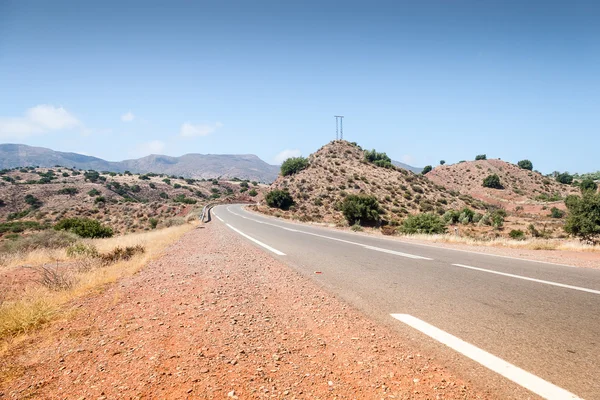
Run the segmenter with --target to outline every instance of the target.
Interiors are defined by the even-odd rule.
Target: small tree
[[[581,196],[571,195],[566,198],[565,203],[568,209],[568,213],[564,228],[567,233],[578,237],[582,240],[590,241],[597,244],[600,238],[600,193],[596,193],[589,191],[585,191]]]
[[[283,176],[288,176],[299,172],[307,168],[309,164],[308,159],[301,157],[293,157],[285,160],[282,164],[280,169]]]
[[[579,185],[582,192],[582,193],[586,191],[591,191],[596,192],[597,190],[597,184],[590,178],[584,178]]]
[[[259,193],[253,188],[254,189],[251,189],[248,193],[249,196],[254,197]]]
[[[567,172],[563,172],[565,173],[559,173],[556,177],[556,181],[563,184],[571,184],[573,181],[574,177]]]
[[[446,227],[442,218],[436,214],[430,213],[420,213],[422,214],[411,215],[404,220],[400,228],[400,232],[407,234],[441,234],[446,232]]]
[[[447,162],[444,160],[440,160],[439,164],[440,162],[440,165],[443,165]]]
[[[70,218],[59,221],[54,227],[55,230],[65,230],[76,234],[81,237],[88,238],[104,238],[113,236],[113,232],[111,228],[101,225],[99,221],[86,218]]]
[[[475,157],[475,160],[486,160],[487,158],[486,154],[480,154]]]
[[[426,165],[428,166],[425,166],[421,172],[422,175],[426,175],[428,173],[433,169],[431,165]]]
[[[392,168],[393,166],[390,159],[385,152],[380,153],[373,149],[370,151],[364,151],[365,160],[376,165],[380,167],[388,168]]]
[[[488,176],[483,180],[483,187],[485,187],[497,189],[502,189],[503,187],[497,174],[493,174]]]
[[[380,221],[380,207],[377,198],[373,196],[359,195],[347,195],[341,205],[341,210],[350,226],[357,224],[362,225],[374,225]]]
[[[526,159],[518,162],[518,166],[523,169],[530,170],[530,171],[533,170],[533,165],[531,161]]]
[[[275,189],[266,194],[265,199],[266,202],[269,207],[283,209],[281,210],[286,210],[290,208],[294,203],[293,199],[288,191],[281,190]]]

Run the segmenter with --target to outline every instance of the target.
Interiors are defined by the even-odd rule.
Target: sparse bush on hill
[[[6,204],[4,200],[2,199],[0,199],[0,207],[4,207]]]
[[[294,203],[293,199],[288,191],[280,190],[276,189],[267,193],[265,197],[265,201],[269,207],[283,209],[281,210],[286,210],[290,208]]]
[[[164,178],[162,181],[168,185],[172,184],[171,183],[171,180],[168,178]]]
[[[480,224],[494,227],[496,229],[500,229],[504,224],[504,220],[507,214],[505,210],[501,209],[495,209],[483,215],[480,221]]]
[[[164,199],[168,199],[169,197],[167,193],[163,192],[162,191],[159,195],[160,198]]]
[[[428,166],[425,166],[421,172],[422,175],[426,175],[428,173],[433,169],[431,165],[426,165]]]
[[[34,210],[40,208],[43,204],[43,202],[37,198],[30,194],[27,194],[24,199],[27,204],[30,205],[31,209]]]
[[[151,228],[151,229],[155,229],[157,227],[159,220],[155,218],[149,218],[149,220],[148,221]]]
[[[53,228],[58,231],[62,230],[71,232],[81,237],[88,238],[101,238],[112,237],[113,233],[112,229],[101,224],[99,221],[86,218],[69,218],[59,221]]]
[[[446,225],[441,217],[432,213],[420,213],[422,214],[410,215],[405,219],[399,229],[403,234],[441,234],[446,232]]]
[[[179,194],[172,200],[179,203],[188,204],[196,204],[197,202],[196,200],[191,198],[187,198],[184,194]]]
[[[589,190],[595,192],[597,191],[597,184],[590,178],[585,178],[580,182],[579,186],[582,193]]]
[[[531,161],[526,159],[518,162],[518,166],[523,169],[530,170],[530,171],[533,170],[533,165]]]
[[[485,187],[497,189],[503,189],[499,176],[497,174],[493,174],[488,176],[483,180],[483,186]]]
[[[595,193],[591,191],[585,191],[581,196],[571,195],[566,198],[565,203],[568,209],[568,213],[564,228],[566,232],[583,240],[597,243],[600,239],[600,193]]]
[[[565,214],[565,212],[555,207],[552,207],[550,216],[553,218],[558,218],[556,219],[562,218]]]
[[[49,249],[64,248],[74,243],[79,239],[76,235],[66,232],[60,232],[49,230],[48,230],[37,233],[29,234],[29,235],[21,237],[16,240],[4,241],[0,244],[0,253],[9,253],[24,252],[39,249]]]
[[[486,160],[487,158],[486,154],[480,154],[475,157],[475,160]]]
[[[565,173],[559,173],[556,177],[556,181],[563,184],[571,184],[573,181],[574,177],[567,172],[563,172]]]
[[[357,224],[362,225],[372,225],[377,224],[380,220],[380,214],[381,210],[376,197],[364,195],[347,195],[341,205],[341,210],[349,225],[353,225]]]
[[[307,168],[309,164],[308,158],[300,157],[293,157],[287,159],[282,163],[281,168],[281,173],[283,176],[287,176],[295,174]]]
[[[510,238],[516,240],[524,240],[525,238],[525,233],[521,230],[511,230],[509,234]]]
[[[66,187],[68,188],[63,188],[58,191],[58,194],[62,194],[72,196],[78,193],[79,191],[77,188],[73,187]]]
[[[251,189],[248,193],[249,196],[254,197],[259,193],[254,189]]]
[[[440,160],[439,164],[440,162],[440,165],[443,165],[447,162],[444,160]]]
[[[88,190],[87,194],[92,197],[97,196],[101,194],[101,192],[96,189],[93,189],[89,191]]]
[[[367,150],[364,152],[365,160],[376,165],[380,167],[387,168],[393,168],[393,164],[392,164],[390,159],[385,152],[377,152],[374,148],[370,151]]]
[[[150,183],[149,186],[151,189],[156,189],[156,185],[154,183]]]
[[[85,180],[94,183],[98,181],[100,177],[100,174],[96,171],[92,170],[84,172],[84,176]]]

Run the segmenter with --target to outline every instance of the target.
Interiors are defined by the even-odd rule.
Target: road
[[[244,210],[242,205],[217,206],[213,209],[214,223],[223,223],[301,273],[317,281],[324,287],[373,318],[390,326],[442,363],[446,363],[479,386],[502,398],[600,399],[600,270],[580,268],[441,248],[281,221]]]

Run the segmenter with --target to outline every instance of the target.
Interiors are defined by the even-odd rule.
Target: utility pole
[[[336,140],[343,140],[343,120],[344,116],[341,116],[338,115],[334,116],[336,119]],[[338,127],[338,120],[339,122],[339,130]]]

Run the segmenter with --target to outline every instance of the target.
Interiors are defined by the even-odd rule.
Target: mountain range
[[[274,182],[279,173],[279,166],[268,164],[257,156],[250,154],[237,155],[193,154],[186,154],[179,157],[174,157],[163,155],[151,155],[137,159],[114,162],[91,156],[76,153],[55,151],[47,148],[36,147],[20,144],[0,144],[0,168],[10,168],[26,166],[52,167],[56,165],[68,167],[75,167],[79,169],[118,172],[130,171],[134,173],[144,173],[153,172],[199,179],[204,178],[235,178],[246,179],[269,183]],[[421,169],[410,166],[393,160],[394,165],[419,173]]]

